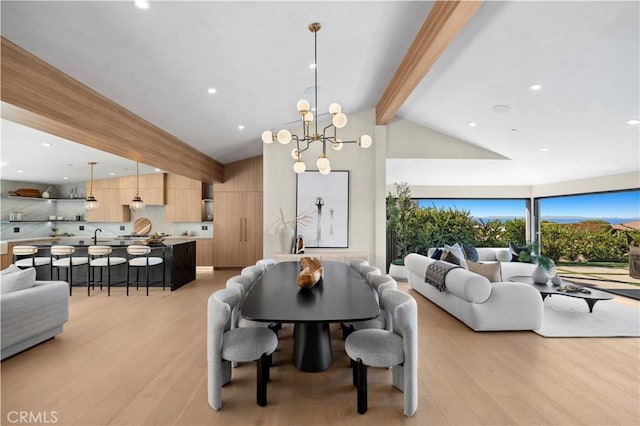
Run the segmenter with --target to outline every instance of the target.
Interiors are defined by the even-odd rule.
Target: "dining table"
[[[294,324],[294,343],[293,364],[303,372],[319,372],[327,370],[331,365],[333,359],[329,324],[336,323],[358,321],[374,318],[380,313],[379,306],[374,290],[359,273],[345,263],[336,261],[322,261],[323,276],[316,285],[310,288],[302,288],[297,285],[297,276],[300,271],[300,261],[279,262],[264,273],[251,288],[239,309],[241,314],[246,319],[262,322]]]

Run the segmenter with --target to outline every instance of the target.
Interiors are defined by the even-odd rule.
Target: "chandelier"
[[[313,111],[317,111],[318,66],[317,57],[317,33],[321,28],[320,23],[311,23],[308,28],[314,35],[314,62],[312,66],[314,70],[314,110],[310,109],[310,104],[306,99],[302,99],[297,102],[297,110],[301,117],[302,131],[302,136],[295,135],[286,129],[280,130],[277,134],[269,130],[262,133],[262,141],[268,145],[276,140],[285,145],[294,140],[297,146],[292,150],[291,155],[294,160],[293,170],[297,173],[302,173],[307,169],[302,157],[304,152],[308,150],[313,142],[318,142],[322,143],[322,153],[316,161],[316,165],[320,173],[324,175],[329,174],[332,168],[326,154],[328,143],[336,151],[342,150],[344,144],[356,143],[363,148],[370,148],[373,139],[368,135],[363,135],[356,141],[343,141],[337,138],[336,129],[342,129],[347,123],[347,117],[342,111],[342,107],[337,103],[332,103],[329,107],[329,113],[331,117],[331,123],[322,129],[322,134],[318,130],[318,120],[314,121]]]

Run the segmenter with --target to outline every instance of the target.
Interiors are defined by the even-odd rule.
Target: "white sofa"
[[[501,262],[502,282],[491,282],[485,277],[462,268],[454,269],[447,274],[445,281],[447,290],[442,292],[424,281],[427,266],[436,260],[413,252],[404,259],[408,275],[408,282],[415,290],[460,320],[475,331],[531,330],[540,328],[543,316],[543,303],[540,293],[527,283],[509,282],[507,278],[518,275],[531,275],[535,265],[515,262]],[[495,255],[500,249],[484,249],[478,248],[479,262],[496,261]]]
[[[63,324],[68,321],[68,308],[69,288],[67,283],[62,281],[35,281],[35,285],[25,289],[14,291],[0,295],[1,323],[1,359],[4,359],[55,336],[63,331]]]

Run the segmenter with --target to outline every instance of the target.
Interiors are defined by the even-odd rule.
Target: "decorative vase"
[[[282,227],[279,232],[279,236],[282,253],[288,254],[292,253],[293,246],[294,242],[295,233],[293,227]]]
[[[547,271],[545,271],[542,267],[538,266],[537,265],[532,274],[532,278],[535,283],[540,284],[546,284],[549,278]]]
[[[562,281],[560,277],[556,274],[551,280],[551,281],[554,286],[558,286],[562,284]]]

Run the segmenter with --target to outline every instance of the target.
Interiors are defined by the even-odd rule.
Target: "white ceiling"
[[[2,2],[2,35],[131,111],[223,163],[261,154],[263,148],[259,138],[262,130],[279,128],[296,119],[295,103],[313,83],[313,36],[306,28],[311,21],[321,22],[324,28],[318,33],[319,77],[319,112],[326,111],[330,102],[339,101],[347,113],[374,107],[427,15],[432,2],[152,2],[150,10],[139,10],[130,2]],[[640,170],[639,127],[626,124],[627,119],[640,118],[640,10],[638,2],[485,2],[396,115],[503,155],[511,160],[387,160],[387,182],[404,181],[417,185],[533,184]],[[2,130],[2,160],[4,165],[6,147],[15,144],[6,122]],[[491,106],[502,103],[512,108],[508,114],[496,114]],[[13,163],[2,167],[2,177],[15,179]],[[72,154],[46,156],[50,164]],[[544,87],[534,94],[527,87],[538,82]],[[206,93],[209,86],[219,89],[216,95]],[[447,174],[453,167],[466,173]],[[86,165],[89,152],[79,156]],[[478,122],[476,127],[468,127],[468,121]]]

